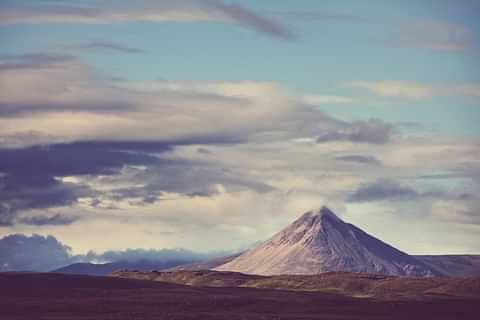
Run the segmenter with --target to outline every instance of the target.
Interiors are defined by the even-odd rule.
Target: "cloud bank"
[[[11,271],[38,271],[43,272],[50,271],[73,263],[84,262],[104,263],[122,261],[136,262],[137,261],[146,260],[154,262],[157,261],[164,263],[171,261],[178,263],[204,260],[226,253],[199,253],[184,249],[161,249],[157,250],[133,249],[128,249],[120,251],[109,250],[103,253],[98,253],[91,251],[84,255],[73,255],[70,247],[61,243],[54,237],[50,235],[46,236],[35,234],[29,236],[22,234],[13,234],[0,238],[0,272]]]

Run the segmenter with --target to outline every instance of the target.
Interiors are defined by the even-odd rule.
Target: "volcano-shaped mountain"
[[[432,276],[439,275],[439,272],[417,259],[389,245],[370,235],[353,225],[343,221],[325,206],[318,210],[307,212],[297,220],[265,242],[216,268],[217,271],[231,271],[261,275],[298,274],[314,274],[332,271],[360,272],[391,275],[410,276]]]

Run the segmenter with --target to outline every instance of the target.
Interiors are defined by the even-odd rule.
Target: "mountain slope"
[[[231,271],[261,275],[298,274],[314,274],[332,271],[339,271],[358,272],[406,276],[431,276],[442,274],[434,268],[411,256],[371,236],[353,225],[344,222],[325,206],[319,210],[307,212],[297,220],[265,242],[230,261],[214,269],[218,271]]]

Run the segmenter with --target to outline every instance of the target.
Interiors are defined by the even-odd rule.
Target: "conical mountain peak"
[[[313,274],[331,271],[341,271],[375,273],[394,275],[431,276],[437,272],[411,256],[392,247],[351,224],[343,222],[336,214],[324,205],[319,209],[308,211],[291,224],[260,245],[246,252],[229,262],[215,269],[221,271],[233,271],[245,273],[265,275],[286,274]]]
[[[334,212],[327,207],[326,206],[322,206],[321,208],[309,211],[302,215],[296,222],[309,221],[315,220],[314,221],[314,222],[319,223],[326,220],[331,221],[343,222]]]
[[[315,211],[314,210],[314,215],[319,216],[323,218],[332,218],[337,220],[341,220],[335,213],[326,206],[322,206],[321,208]]]

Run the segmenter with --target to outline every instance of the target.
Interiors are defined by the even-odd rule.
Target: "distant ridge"
[[[193,261],[177,260],[167,260],[163,261],[140,259],[142,260],[128,261],[118,261],[100,264],[88,263],[76,263],[50,271],[57,273],[73,274],[96,275],[100,276],[109,274],[115,271],[128,269],[131,270],[146,271],[161,270],[173,267],[182,264],[189,263],[193,263]]]

